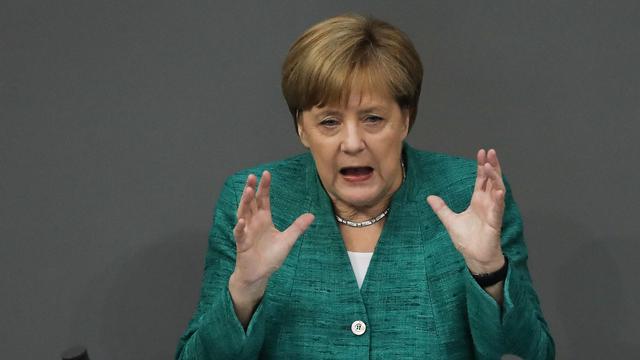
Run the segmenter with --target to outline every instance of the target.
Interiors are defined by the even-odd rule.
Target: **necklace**
[[[349,220],[344,219],[336,214],[335,216],[337,221],[342,224],[352,227],[364,227],[372,225],[384,218],[389,213],[390,207],[387,207],[383,212],[376,216],[370,219],[360,222],[356,222]],[[401,164],[403,175],[403,183],[406,178],[406,173],[404,164],[401,160]]]

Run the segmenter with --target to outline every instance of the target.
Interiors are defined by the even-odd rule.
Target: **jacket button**
[[[359,336],[365,333],[366,329],[366,326],[364,322],[359,320],[357,320],[353,322],[351,326],[351,330],[353,333],[354,334]]]

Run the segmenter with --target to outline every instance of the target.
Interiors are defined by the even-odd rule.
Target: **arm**
[[[475,345],[476,356],[481,359],[498,359],[504,353],[514,353],[528,359],[548,359],[554,357],[554,344],[542,315],[537,296],[533,289],[526,264],[527,252],[523,239],[522,221],[510,189],[503,176],[496,152],[492,149],[486,152],[482,148],[477,155],[477,168],[476,179],[469,207],[459,214],[452,212],[440,197],[432,195],[427,200],[447,230],[454,245],[464,258],[467,268],[474,273],[490,273],[502,268],[505,255],[509,262],[505,281],[483,290],[468,271],[463,271],[466,283],[467,307],[471,334]]]
[[[176,360],[199,359],[221,359],[256,358],[264,338],[264,312],[262,303],[259,304],[249,321],[246,330],[236,316],[228,286],[229,279],[234,270],[236,254],[236,247],[233,235],[233,230],[236,223],[236,210],[238,206],[238,199],[233,188],[232,178],[227,178],[216,205],[212,228],[210,232],[200,298],[196,311],[185,332],[180,339],[175,356]]]
[[[504,283],[495,284],[503,287],[502,292],[503,300],[501,305],[484,289],[479,286],[468,271],[464,271],[466,280],[467,306],[471,331],[475,346],[477,358],[499,359],[502,354],[511,353],[526,359],[553,359],[555,355],[555,346],[541,311],[538,298],[533,288],[527,265],[527,251],[523,238],[523,227],[519,211],[513,199],[509,184],[505,181],[506,191],[501,240],[502,251],[509,260],[507,276]]]
[[[270,201],[270,186],[271,174],[264,170],[259,186],[255,175],[249,173],[240,200],[233,189],[233,178],[229,178],[225,183],[215,210],[214,224],[209,236],[209,249],[206,259],[201,298],[196,312],[187,330],[181,339],[176,352],[176,359],[210,359],[213,355],[217,359],[235,359],[256,358],[264,340],[265,314],[265,302],[261,302],[270,276],[280,267],[298,238],[308,227],[314,219],[313,214],[302,214],[284,231],[277,230],[272,221]]]

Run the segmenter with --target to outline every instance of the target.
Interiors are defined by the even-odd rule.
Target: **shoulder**
[[[429,195],[437,195],[443,198],[450,206],[453,210],[462,211],[468,204],[472,195],[477,175],[477,160],[468,158],[439,152],[420,150],[413,148],[409,148],[407,152],[408,158],[413,158],[413,162],[416,169],[413,173],[415,178],[415,191],[419,194],[420,198],[425,198]],[[505,174],[503,172],[503,181],[507,190],[506,198],[508,207],[513,201],[510,185]]]
[[[411,176],[413,193],[412,197],[422,202],[428,195],[436,195],[441,197],[452,209],[459,210],[464,208],[468,203],[473,192],[477,171],[477,163],[473,160],[463,157],[439,152],[416,149],[408,146],[406,152],[408,167],[414,167],[408,171]]]
[[[313,158],[309,152],[304,152],[278,160],[263,163],[237,171],[228,177],[226,181],[225,186],[231,187],[235,193],[239,196],[246,183],[247,178],[249,174],[254,174],[260,182],[263,171],[268,170],[271,175],[271,183],[270,192],[272,200],[277,200],[282,198],[286,198],[290,201],[298,201],[297,198],[305,194],[307,189],[307,169],[313,165]]]
[[[235,182],[239,182],[243,184],[249,174],[255,174],[259,179],[262,175],[262,172],[266,170],[270,172],[273,178],[283,178],[298,179],[303,175],[313,159],[310,153],[305,152],[282,159],[264,163],[251,167],[240,170],[231,175],[230,177]]]
[[[416,178],[418,185],[427,186],[434,188],[449,187],[456,184],[463,183],[474,182],[477,171],[477,164],[475,160],[459,156],[433,151],[422,150],[407,146],[407,157],[410,165],[414,166],[414,171],[410,171]]]
[[[458,181],[470,177],[475,178],[477,167],[476,161],[463,157],[439,152],[415,149],[415,148],[410,151],[414,157],[415,165],[418,169],[419,175],[434,175],[444,183],[448,183]]]

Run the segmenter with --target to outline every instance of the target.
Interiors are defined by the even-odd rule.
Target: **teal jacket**
[[[402,151],[406,166],[407,178],[392,197],[389,214],[371,260],[362,288],[358,288],[348,255],[334,217],[332,204],[318,177],[314,161],[309,152],[239,172],[226,180],[215,209],[206,260],[200,300],[194,315],[178,345],[175,359],[499,359],[504,353],[514,353],[525,359],[554,359],[554,345],[529,276],[521,218],[508,184],[501,242],[503,251],[510,261],[504,287],[504,302],[501,307],[474,280],[467,269],[464,260],[452,244],[447,232],[426,201],[428,194],[441,196],[453,211],[459,212],[468,208],[478,167],[474,161],[438,153],[417,150],[405,142]],[[232,234],[239,198],[249,173],[260,175],[265,168],[272,173],[271,202],[273,223],[280,230],[287,228],[301,213],[310,212],[316,216],[314,222],[297,241],[280,269],[272,275],[264,296],[245,331],[235,314],[227,285],[235,263],[235,241]],[[359,336],[352,333],[351,326],[356,319],[365,322],[366,332]]]

